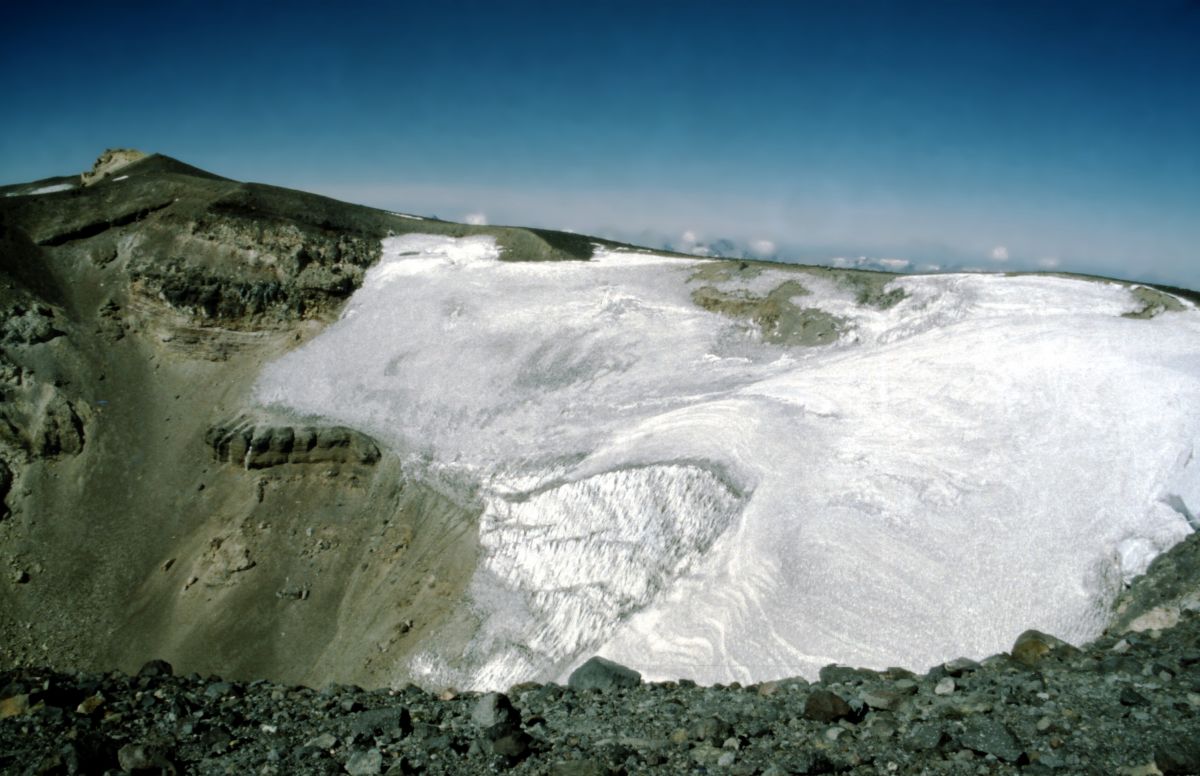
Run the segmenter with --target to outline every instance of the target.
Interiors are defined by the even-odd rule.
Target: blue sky
[[[863,254],[929,263],[1009,269],[1048,266],[1200,287],[1200,4],[1193,0],[1105,2],[519,2],[343,3],[130,3],[115,11],[104,5],[20,4],[0,32],[6,115],[0,126],[0,180],[12,182],[83,170],[105,146],[129,146],[165,153],[230,177],[297,187],[369,204],[456,219],[483,213],[490,222],[550,226],[635,239],[770,241],[781,256],[810,260]]]

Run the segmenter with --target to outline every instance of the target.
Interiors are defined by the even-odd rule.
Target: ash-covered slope
[[[262,365],[309,338],[331,320],[379,256],[381,238],[414,230],[451,235],[490,234],[512,258],[584,259],[592,248],[573,235],[497,227],[483,229],[349,205],[306,193],[224,179],[163,156],[120,152],[103,156],[92,174],[0,188],[0,563],[0,664],[40,661],[68,668],[135,668],[150,657],[164,656],[183,668],[249,678],[385,683],[398,659],[457,603],[476,561],[476,515],[403,474],[396,457],[359,432],[324,422],[249,412],[248,393]]]

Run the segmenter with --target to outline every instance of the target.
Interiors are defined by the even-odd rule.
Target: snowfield
[[[483,556],[470,590],[482,626],[465,653],[432,647],[407,667],[430,682],[496,690],[526,679],[552,680],[597,652],[659,679],[687,677],[703,682],[753,681],[814,672],[825,663],[923,668],[960,655],[979,657],[1008,649],[1018,633],[1032,626],[1077,642],[1096,635],[1106,623],[1106,608],[1123,581],[1193,529],[1185,514],[1200,511],[1200,314],[1190,303],[1145,320],[1122,317],[1145,306],[1124,284],[1040,276],[953,275],[897,277],[888,287],[906,294],[890,308],[871,307],[835,272],[731,266],[723,276],[707,261],[603,251],[591,262],[502,262],[493,238],[409,235],[385,240],[383,254],[337,324],[265,370],[255,391],[262,405],[318,416],[363,430],[409,459],[408,470],[479,506]],[[705,285],[736,300],[761,298],[790,281],[804,287],[789,304],[841,320],[837,341],[828,345],[772,344],[752,319],[702,308],[691,295]]]

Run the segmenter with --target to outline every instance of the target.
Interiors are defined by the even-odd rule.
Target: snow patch
[[[846,333],[836,345],[814,348],[768,345],[746,321],[699,309],[690,298],[700,260],[600,249],[590,262],[502,262],[493,237],[408,236],[385,239],[383,257],[348,304],[347,315],[315,339],[266,368],[255,389],[257,400],[362,429],[482,507],[480,566],[470,591],[484,626],[464,655],[419,654],[407,670],[464,688],[502,688],[526,679],[555,679],[595,651],[658,678],[745,682],[814,672],[826,663],[923,668],[963,654],[979,658],[1008,648],[1017,634],[1032,626],[1078,642],[1099,634],[1120,581],[1192,530],[1169,495],[1195,510],[1200,494],[1195,440],[1200,430],[1200,314],[1193,308],[1143,321],[1121,317],[1137,304],[1126,285],[1061,278],[956,274],[896,278],[907,297],[885,311],[857,305],[853,291],[817,274],[767,269],[745,284],[760,289],[795,279],[812,293],[796,299],[845,319]]]

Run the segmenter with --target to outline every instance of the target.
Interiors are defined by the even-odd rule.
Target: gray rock
[[[527,752],[531,738],[517,727],[505,725],[499,725],[490,729],[487,736],[488,748],[493,754],[511,758],[519,757]]]
[[[222,681],[218,681],[208,685],[205,690],[205,696],[210,699],[219,699],[233,692],[234,688],[230,682]]]
[[[942,666],[943,671],[949,676],[956,678],[960,677],[967,673],[973,672],[980,668],[979,662],[965,657],[960,657],[945,663]]]
[[[964,723],[964,729],[957,739],[962,747],[985,754],[989,754],[1007,762],[1015,762],[1021,757],[1023,750],[1013,734],[1000,722],[992,717],[980,716],[973,716]]]
[[[481,696],[472,709],[471,718],[472,723],[480,728],[491,728],[497,725],[520,726],[520,714],[512,705],[508,697],[501,693],[492,692]]]
[[[381,735],[402,738],[410,734],[413,729],[413,725],[410,713],[406,708],[399,708],[390,707],[359,712],[351,718],[350,728],[353,732],[364,735],[373,736]]]
[[[1200,773],[1200,738],[1193,730],[1192,734],[1177,735],[1169,740],[1159,745],[1155,750],[1155,763],[1158,769],[1164,774],[1193,774]]]
[[[310,739],[304,745],[305,748],[312,748],[322,750],[328,750],[336,746],[338,739],[333,734],[326,732]]]
[[[822,683],[830,684],[841,683],[855,683],[878,678],[879,674],[868,669],[854,668],[835,664],[831,664],[821,668],[819,672],[819,678]]]
[[[352,776],[375,776],[382,772],[383,756],[379,749],[372,749],[356,752],[350,756],[345,765],[346,772]]]
[[[944,730],[941,725],[929,722],[922,722],[913,726],[902,742],[909,749],[916,751],[925,751],[934,749],[941,745],[946,738]]]
[[[576,669],[568,678],[568,686],[577,690],[599,689],[604,692],[618,688],[630,688],[638,686],[641,682],[640,673],[596,655]]]
[[[155,659],[146,662],[142,665],[137,674],[140,677],[148,677],[152,678],[172,676],[174,672],[171,664],[164,660],[159,659]]]
[[[884,710],[894,710],[902,703],[902,696],[898,693],[894,691],[883,689],[866,692],[862,697],[863,702],[869,707],[873,709]]]
[[[709,716],[696,723],[691,730],[691,739],[707,742],[714,745],[721,745],[727,739],[734,735],[734,727],[718,716]]]
[[[127,744],[118,750],[118,763],[123,770],[132,773],[152,771],[164,774],[175,774],[176,770],[169,757],[169,753],[165,746],[157,744]]]

